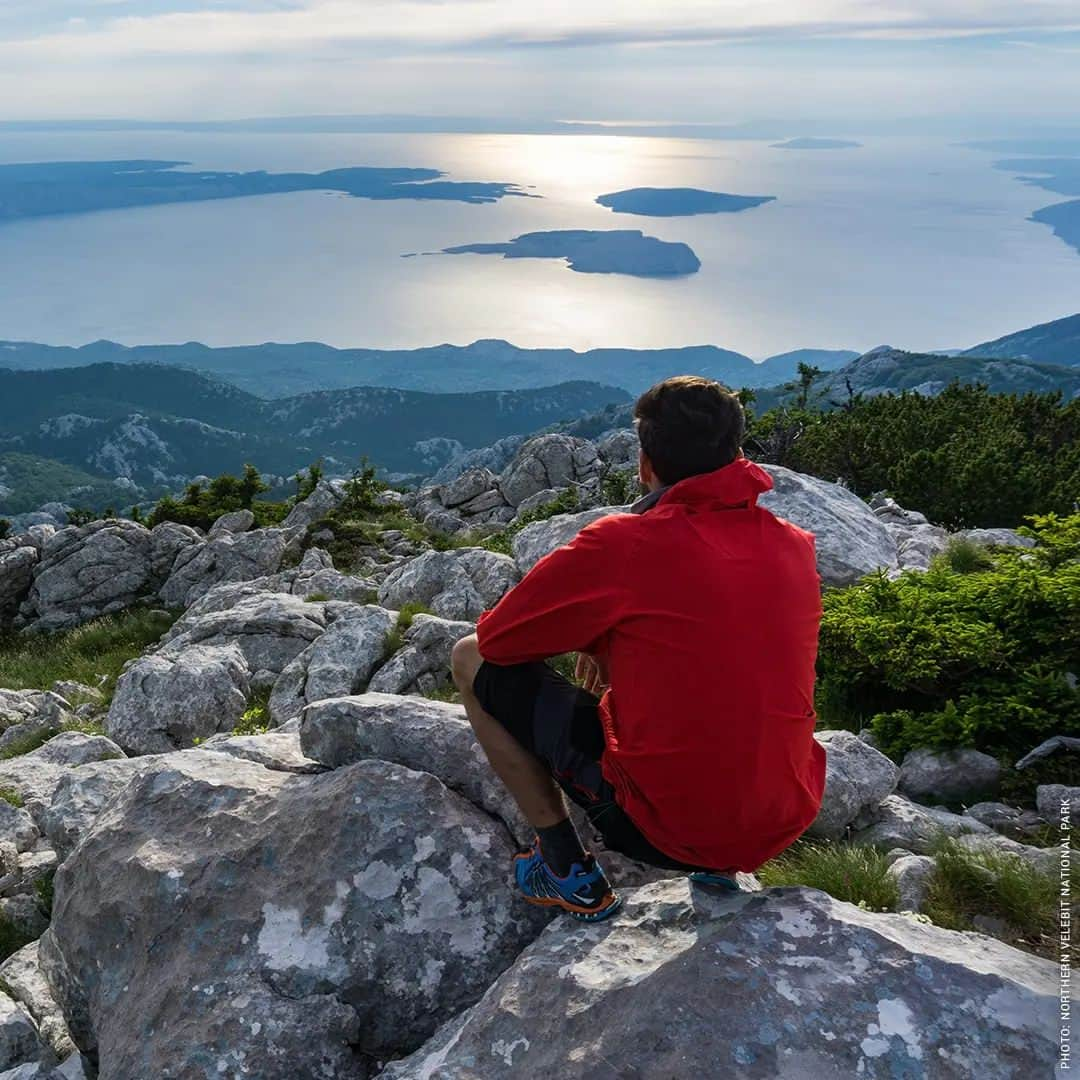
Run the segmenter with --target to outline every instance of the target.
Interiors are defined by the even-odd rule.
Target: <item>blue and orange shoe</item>
[[[575,863],[565,877],[560,877],[546,864],[537,840],[531,849],[514,857],[514,869],[516,884],[526,900],[534,905],[558,907],[580,921],[599,922],[613,915],[621,905],[621,899],[611,887],[603,871],[593,856],[587,856],[585,865]]]

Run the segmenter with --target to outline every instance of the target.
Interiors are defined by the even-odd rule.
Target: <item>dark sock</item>
[[[586,854],[574,826],[569,817],[555,825],[537,830],[542,855],[550,868],[560,877],[565,877],[575,862],[584,865]]]

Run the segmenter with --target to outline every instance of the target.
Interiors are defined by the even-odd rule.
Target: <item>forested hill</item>
[[[1047,363],[1080,367],[1080,314],[1076,314],[1032,327],[973,347],[961,355],[984,357],[1019,357]]]
[[[234,470],[250,460],[269,472],[288,474],[322,456],[350,469],[363,454],[392,471],[433,471],[453,452],[489,444],[508,435],[526,433],[630,399],[624,390],[588,382],[574,382],[541,389],[440,394],[376,387],[318,392],[270,402],[193,371],[162,365],[97,365],[53,371],[0,372],[0,451],[39,455],[106,476],[125,476],[139,483],[169,482],[172,478]]]

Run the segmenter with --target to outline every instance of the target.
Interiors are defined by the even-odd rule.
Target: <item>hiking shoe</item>
[[[621,905],[621,899],[612,889],[597,861],[591,855],[587,856],[585,865],[574,863],[566,877],[558,877],[544,860],[537,841],[532,848],[515,856],[514,869],[516,884],[527,901],[540,906],[553,906],[562,909],[578,920],[589,922],[599,922],[611,916]]]
[[[739,892],[741,888],[733,875],[728,875],[712,872],[701,871],[689,873],[689,880],[696,884],[716,887],[728,891]]]

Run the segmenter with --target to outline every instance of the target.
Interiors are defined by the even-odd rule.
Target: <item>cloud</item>
[[[792,0],[596,0],[547,0],[539,5],[532,0],[33,0],[5,0],[0,18],[0,40],[41,55],[129,57],[136,54],[237,54],[371,46],[432,49],[564,48],[597,45],[675,44],[819,37],[935,37],[1080,28],[1080,10],[1075,0]]]

